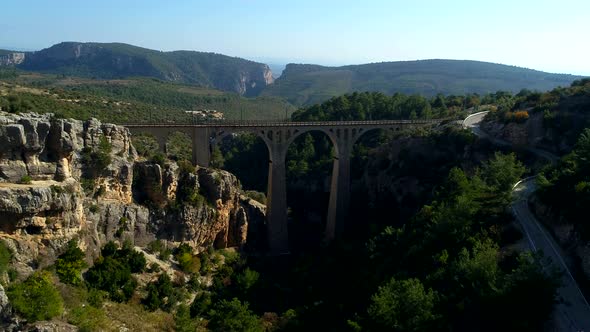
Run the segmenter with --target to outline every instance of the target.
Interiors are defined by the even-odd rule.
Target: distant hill
[[[18,63],[8,60],[3,61],[9,65],[16,65],[19,69],[68,75],[73,76],[109,79],[133,77],[138,76],[153,77],[172,82],[193,84],[237,93],[248,96],[255,96],[265,87],[273,82],[272,73],[267,65],[235,57],[231,57],[219,54],[190,51],[182,51],[164,52],[142,48],[122,43],[92,43],[64,42],[36,52],[24,52],[24,59]],[[11,57],[10,52],[0,52],[0,65],[3,58]]]
[[[572,75],[547,73],[523,68],[477,61],[455,60],[424,60],[420,61],[388,62],[336,67],[302,64],[288,64],[279,79],[262,91],[262,95],[283,97],[295,105],[309,105],[325,101],[332,97],[356,91],[373,91],[391,94],[396,92],[432,96],[438,93],[460,95],[471,93],[484,94],[501,90],[506,91],[517,92],[523,89],[546,91],[558,86],[567,86],[573,81],[582,77]]]

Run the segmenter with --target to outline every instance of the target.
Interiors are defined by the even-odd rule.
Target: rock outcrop
[[[186,241],[197,250],[212,245],[218,248],[243,246],[246,241],[249,223],[264,225],[264,207],[240,196],[240,184],[234,175],[224,171],[198,167],[194,172],[182,173],[175,161],[161,165],[139,160],[127,128],[93,120],[85,121],[59,119],[49,115],[0,113],[0,236],[14,252],[15,267],[21,276],[25,276],[35,269],[51,264],[69,240],[76,238],[86,251],[89,260],[97,256],[103,244],[112,240],[121,242],[128,240],[141,247],[156,239],[164,240],[173,245]],[[187,192],[194,193],[192,197],[185,197]]]
[[[9,53],[4,55],[0,55],[0,66],[12,66],[19,65],[25,61],[25,57],[26,57],[25,53],[21,52],[12,52],[14,53]]]
[[[562,112],[561,116],[568,119],[561,121],[572,128],[564,132],[565,129],[548,124],[544,117],[544,113],[539,111],[535,112],[530,110],[528,119],[521,123],[512,122],[506,123],[498,121],[484,121],[481,126],[484,131],[495,137],[509,142],[516,146],[525,146],[537,148],[548,151],[555,154],[560,155],[570,152],[586,122],[582,115],[572,112]]]

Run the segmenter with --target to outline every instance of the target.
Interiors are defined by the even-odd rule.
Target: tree
[[[48,272],[43,271],[41,272],[36,272],[23,282],[10,286],[7,291],[10,302],[17,312],[29,321],[32,322],[40,320],[48,320],[62,313],[63,309],[63,301],[59,293],[52,283],[51,276]]]
[[[149,283],[146,287],[147,295],[144,301],[144,303],[149,310],[155,310],[159,308],[164,308],[164,305],[169,301],[171,296],[173,292],[173,288],[171,280],[167,273],[162,273],[155,282]]]
[[[178,305],[178,307],[176,312],[174,316],[175,327],[175,331],[180,332],[195,332],[195,325],[191,319],[190,314],[189,308],[184,304]]]
[[[78,248],[78,244],[76,240],[72,240],[68,242],[66,251],[58,257],[55,264],[56,266],[56,273],[62,282],[74,285],[78,285],[82,282],[81,271],[86,267],[85,256],[83,252]]]
[[[248,309],[248,304],[240,302],[236,297],[231,300],[220,300],[209,313],[210,319],[209,327],[212,331],[235,332],[253,332],[264,331],[261,323],[259,319],[252,311]]]
[[[522,163],[516,159],[516,155],[514,153],[504,154],[497,152],[491,160],[484,164],[481,170],[481,175],[487,184],[503,192],[509,192],[513,186],[522,176],[526,171],[526,169]]]
[[[197,317],[205,315],[209,310],[212,304],[211,293],[204,291],[197,295],[193,301],[190,306],[190,312],[192,317]]]
[[[376,294],[371,297],[372,302],[368,310],[369,316],[378,329],[384,330],[415,331],[424,331],[429,329],[437,318],[437,315],[433,312],[435,304],[435,300],[436,296],[432,289],[425,290],[421,282],[417,279],[397,280],[392,278],[389,282],[379,288]]]

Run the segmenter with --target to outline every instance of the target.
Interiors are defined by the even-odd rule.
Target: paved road
[[[542,251],[544,256],[550,258],[551,265],[544,268],[556,267],[563,271],[562,280],[562,285],[558,290],[558,295],[560,302],[556,307],[554,313],[555,327],[561,331],[590,331],[590,306],[584,297],[563,259],[564,253],[560,247],[544,227],[535,218],[528,205],[528,198],[536,191],[535,177],[531,177],[518,182],[514,187],[513,192],[515,196],[515,200],[512,205],[512,210],[522,227],[532,251]],[[465,128],[471,128],[476,135],[490,139],[493,143],[503,145],[510,145],[510,143],[491,137],[479,128],[480,123],[487,112],[480,112],[466,118],[463,124]],[[557,161],[558,157],[548,152],[532,148],[528,150],[553,162]]]

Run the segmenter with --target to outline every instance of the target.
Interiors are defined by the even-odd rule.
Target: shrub
[[[112,150],[112,146],[104,136],[102,136],[98,145],[98,147],[94,152],[91,148],[87,147],[84,148],[81,153],[81,162],[85,168],[85,178],[94,179],[106,169],[111,162],[111,158],[110,154]]]
[[[66,251],[58,257],[55,264],[56,268],[56,273],[62,282],[74,285],[78,285],[82,282],[81,275],[82,269],[86,267],[86,263],[84,260],[85,254],[78,248],[78,244],[76,240],[72,240],[68,242]]]
[[[197,273],[199,272],[201,267],[200,260],[198,257],[193,255],[189,253],[182,253],[176,256],[180,269],[184,272],[189,273]]]
[[[213,331],[264,331],[264,330],[259,319],[248,307],[248,303],[242,303],[236,298],[230,301],[222,300],[215,305],[214,309],[209,312],[210,318],[210,322],[208,326]]]
[[[166,161],[166,157],[164,154],[160,153],[157,153],[153,155],[150,161],[155,164],[157,164],[161,166],[162,167],[164,167]]]
[[[179,172],[182,174],[191,174],[195,172],[195,167],[190,161],[186,160],[180,160],[179,162],[178,160]]]
[[[192,321],[191,322],[190,311],[186,305],[182,304],[178,307],[174,317],[175,327],[175,331],[180,332],[190,332],[195,331],[195,328]]]
[[[31,184],[32,182],[32,177],[28,175],[24,175],[24,177],[23,175],[19,181],[20,184]]]
[[[130,244],[126,243],[122,249],[117,249],[117,245],[111,241],[104,246],[101,252],[102,256],[97,259],[94,265],[86,274],[86,279],[90,287],[106,291],[113,300],[118,302],[122,302],[130,299],[134,292],[138,283],[132,278],[131,273],[141,272],[145,269],[146,261],[144,255],[130,247]]]
[[[190,310],[191,316],[196,317],[205,315],[208,311],[212,304],[211,293],[204,291],[197,295],[193,301],[190,306]]]
[[[81,186],[85,193],[88,195],[92,194],[95,188],[95,181],[94,179],[86,178],[81,178]]]
[[[526,121],[529,117],[529,115],[527,111],[518,111],[514,112],[509,111],[505,112],[503,117],[505,122],[514,122],[521,123]]]
[[[42,320],[48,320],[62,313],[63,309],[63,300],[58,292],[52,283],[50,274],[44,271],[42,272],[36,272],[23,282],[13,285],[8,289],[7,293],[11,303],[16,311],[30,322]]]
[[[245,191],[245,195],[250,198],[262,204],[266,204],[266,197],[264,193],[252,190],[247,190],[249,191]]]
[[[143,302],[146,307],[150,310],[155,310],[159,308],[163,308],[166,303],[166,298],[168,301],[173,292],[173,288],[171,280],[167,273],[162,273],[155,282],[149,283],[146,287],[147,295]]]
[[[141,156],[148,158],[154,154],[154,151],[159,151],[159,146],[157,141],[153,135],[147,134],[136,135],[132,136],[132,142],[138,154]]]
[[[99,210],[99,209],[98,205],[94,204],[89,207],[89,212],[93,213],[97,213]]]
[[[160,252],[164,249],[164,245],[161,240],[157,239],[148,243],[147,248],[150,253],[155,254]]]
[[[92,288],[88,291],[88,295],[87,300],[89,304],[97,308],[101,308],[105,299],[105,298],[108,294],[106,292],[96,289]]]
[[[52,193],[57,194],[61,194],[65,192],[65,191],[64,187],[59,186],[55,185],[51,185],[50,188],[52,192]]]
[[[108,292],[111,299],[118,302],[122,302],[131,298],[136,286],[136,282],[131,276],[131,271],[129,267],[119,260],[118,260],[113,257],[99,257],[92,268],[86,273],[86,279],[91,287]]]
[[[525,121],[529,118],[529,115],[527,111],[516,111],[518,112],[514,112],[514,120],[517,122],[521,123]]]
[[[0,240],[0,274],[4,274],[3,273],[8,271],[12,258],[12,253],[8,247],[6,245],[4,241]]]

